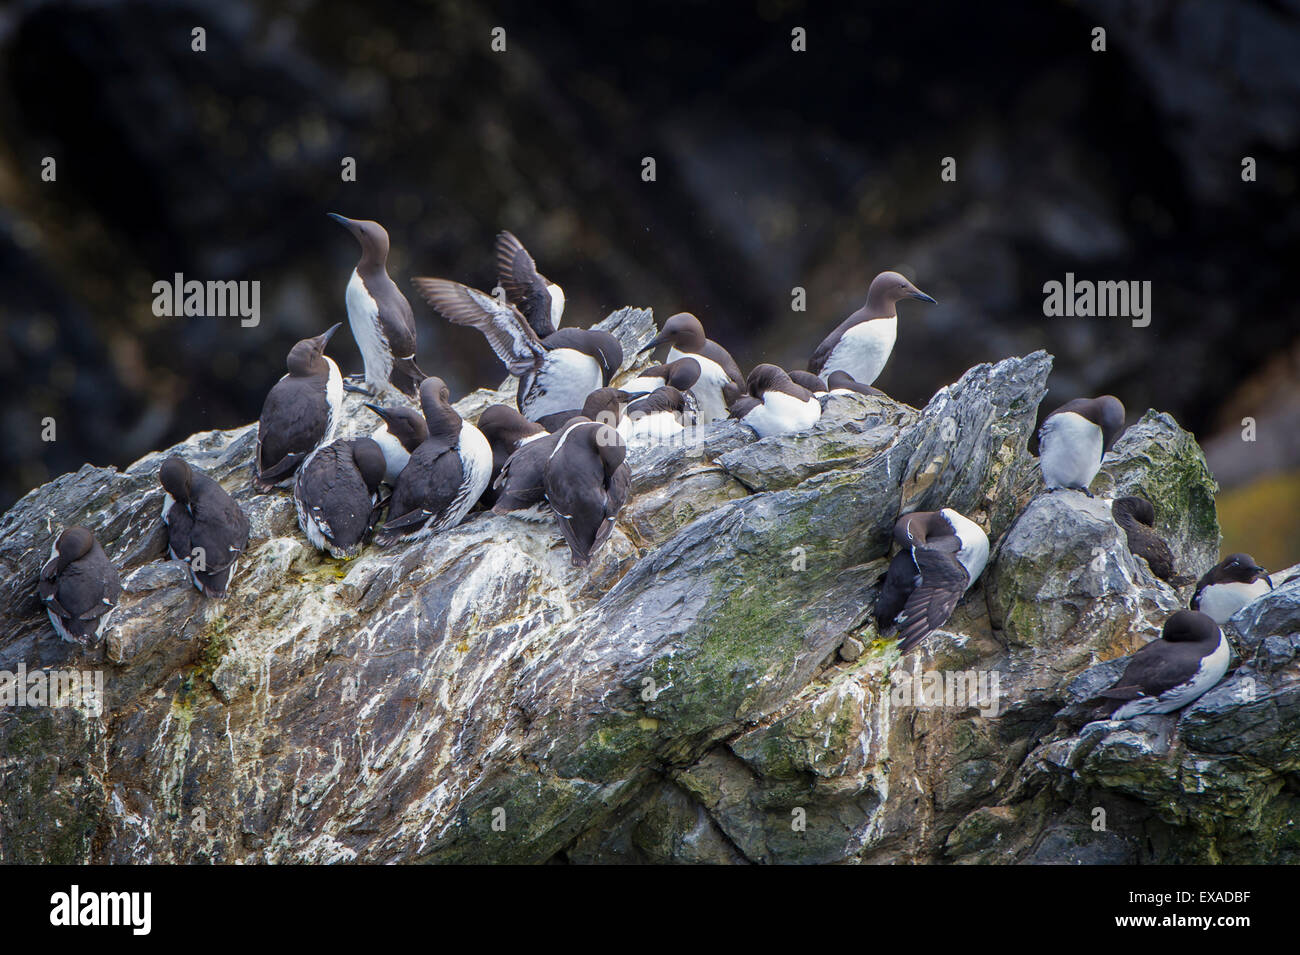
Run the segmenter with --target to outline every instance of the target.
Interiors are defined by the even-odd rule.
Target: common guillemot
[[[1176,560],[1166,541],[1155,531],[1155,511],[1151,502],[1139,496],[1126,496],[1114,500],[1111,506],[1113,516],[1119,526],[1125,531],[1127,544],[1131,553],[1144,559],[1155,576],[1177,587],[1191,582],[1191,578],[1176,575]]]
[[[503,231],[497,235],[496,245],[498,280],[509,302],[519,310],[539,338],[544,339],[555,332],[560,326],[565,304],[563,289],[538,272],[535,262],[519,240],[510,231]]]
[[[977,524],[949,507],[933,512],[914,512],[903,516],[895,523],[894,536],[901,549],[889,565],[875,606],[875,616],[881,633],[892,623],[898,623],[899,650],[905,653],[931,632],[946,623],[962,596],[973,584],[988,563],[989,538]]]
[[[367,437],[336,440],[314,452],[297,472],[293,494],[299,526],[313,545],[337,558],[348,559],[358,555],[366,535],[379,520],[380,487],[387,467],[383,452],[378,443]]]
[[[85,646],[102,635],[122,591],[119,575],[91,531],[83,526],[73,526],[64,530],[55,541],[48,560],[41,570],[37,589],[54,629],[64,640]]]
[[[729,413],[756,432],[761,437],[798,432],[812,427],[821,415],[821,404],[809,390],[793,382],[784,370],[772,364],[760,364],[751,371],[747,379],[748,394],[730,403]],[[734,385],[725,389],[727,396],[735,395]]]
[[[543,480],[546,496],[563,536],[570,548],[572,564],[577,567],[588,566],[593,553],[604,543],[612,531],[615,519],[630,494],[631,474],[626,462],[626,446],[616,430],[607,425],[579,418],[570,422],[560,434],[545,466]]]
[[[480,498],[482,504],[490,509],[495,503],[499,493],[495,483],[506,462],[522,445],[547,435],[547,429],[540,424],[530,421],[514,408],[498,404],[487,407],[480,415],[476,425],[487,441],[492,450],[493,460],[492,469],[488,484]]]
[[[386,264],[389,248],[389,235],[379,223],[369,220],[354,220],[329,212],[330,217],[345,227],[360,243],[362,255],[350,278],[345,295],[349,324],[364,362],[364,378],[372,394],[379,396],[394,388],[410,397],[415,397],[420,383],[427,376],[416,366],[416,326],[409,302],[386,272]]]
[[[568,421],[581,416],[616,427],[621,419],[623,407],[632,397],[620,389],[609,387],[596,389],[586,396],[580,408],[544,415],[537,419],[537,423],[550,432],[560,431]]]
[[[885,393],[869,385],[864,384],[856,380],[847,372],[837,369],[828,376],[826,384],[827,393],[854,393],[866,395],[885,397]]]
[[[410,455],[428,436],[428,426],[422,414],[411,407],[400,405],[386,407],[365,403],[366,407],[382,419],[383,423],[371,433],[370,437],[380,447],[385,459],[386,465],[383,481],[391,487],[395,485],[397,478],[408,462]]]
[[[290,350],[287,360],[288,373],[273,386],[265,399],[259,420],[255,463],[257,470],[255,484],[260,491],[266,492],[277,486],[289,486],[296,470],[312,451],[333,439],[337,426],[343,395],[343,384],[337,365],[323,352],[330,338],[341,325],[336,324],[321,335],[300,341]]]
[[[693,357],[687,356],[669,363],[650,366],[641,370],[636,377],[621,386],[622,390],[631,395],[645,395],[665,386],[674,387],[684,395],[684,415],[682,422],[684,426],[691,426],[699,423],[699,402],[692,390],[699,380],[702,365]]]
[[[646,395],[642,395],[629,403],[617,425],[618,431],[628,445],[644,444],[670,441],[684,430],[687,415],[685,395],[674,386],[666,385]]]
[[[906,297],[933,304],[936,300],[918,289],[901,274],[891,271],[879,273],[871,282],[865,304],[846,319],[825,338],[814,352],[808,367],[809,372],[825,378],[838,369],[844,371],[861,384],[872,385],[886,365],[897,339],[897,302]]]
[[[547,462],[561,435],[563,430],[538,436],[520,445],[505,462],[494,482],[496,496],[492,510],[495,514],[512,516],[531,521],[547,520],[550,516],[549,509],[543,509],[546,495],[544,477]]]
[[[398,478],[389,503],[389,517],[374,538],[379,546],[388,546],[400,539],[410,541],[456,526],[480,499],[492,472],[493,453],[485,437],[473,424],[462,419],[451,404],[449,389],[440,378],[430,377],[420,386],[420,398],[428,429],[428,437],[413,453]]]
[[[806,371],[796,370],[789,373],[791,380],[805,388],[816,396],[820,396],[828,392],[828,383],[818,376]]]
[[[1230,555],[1212,568],[1198,580],[1190,605],[1193,610],[1201,611],[1219,624],[1223,624],[1239,610],[1274,587],[1266,570],[1258,566],[1250,555],[1243,553],[1236,553]]]
[[[1094,398],[1082,398],[1069,401],[1048,415],[1039,429],[1039,460],[1045,483],[1049,491],[1060,489],[1075,489],[1091,496],[1090,485],[1100,469],[1104,455],[1114,444],[1124,429],[1125,409],[1119,399],[1109,394]]]
[[[607,385],[624,360],[621,346],[615,336],[597,329],[562,328],[542,341],[515,306],[502,302],[478,290],[448,280],[417,277],[412,281],[429,304],[454,324],[467,325],[479,329],[511,374],[518,376],[517,406],[525,416],[534,421],[553,413],[580,407],[590,392]]]
[[[189,565],[193,584],[204,596],[216,599],[224,597],[240,556],[247,547],[250,530],[249,522],[243,510],[221,485],[200,469],[194,468],[179,456],[171,455],[162,463],[158,478],[165,491],[162,518],[168,530],[168,550],[172,559],[184,561]]]
[[[728,380],[743,386],[744,380],[738,365],[726,350],[706,337],[702,324],[693,314],[684,312],[669,317],[658,335],[640,351],[650,351],[662,344],[669,344],[668,360],[670,364],[685,358],[693,359],[700,367],[698,379],[688,388],[698,404],[698,424],[704,424],[727,417],[727,407],[721,390]]]
[[[1140,715],[1168,713],[1186,706],[1217,684],[1226,673],[1230,659],[1230,649],[1218,623],[1206,614],[1189,610],[1180,610],[1172,614],[1164,624],[1161,638],[1148,643],[1132,655],[1121,677],[1113,686],[1101,692],[1094,701],[1100,704],[1093,718],[1129,719]]]

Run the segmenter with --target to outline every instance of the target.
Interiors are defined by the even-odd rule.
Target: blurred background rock
[[[121,465],[194,432],[254,420],[292,342],[345,318],[343,291],[358,249],[325,212],[381,220],[393,238],[390,272],[405,289],[412,274],[442,275],[491,289],[495,231],[512,228],[569,296],[565,322],[588,324],[624,303],[695,312],[745,368],[764,360],[801,368],[817,341],[860,303],[875,272],[899,267],[941,303],[903,308],[899,344],[879,386],[915,405],[974,363],[1046,347],[1058,357],[1047,408],[1078,395],[1115,392],[1136,417],[1148,406],[1170,411],[1204,441],[1221,484],[1225,545],[1281,566],[1300,555],[1300,307],[1292,282],[1300,254],[1297,147],[1300,130],[1300,2],[1291,0],[1037,2],[1003,10],[963,1],[842,6],[777,0],[735,4],[518,4],[231,0],[24,2],[0,10],[0,370],[5,382],[0,506],[82,462]],[[1152,281],[1153,322],[1143,329],[1122,318],[1044,318],[1042,285],[1069,272],[1082,279]],[[179,271],[188,278],[260,280],[263,321],[154,317],[152,284]],[[501,367],[476,332],[451,327],[416,300],[421,366],[448,379],[455,394],[501,379]],[[361,370],[354,343],[341,334],[330,349],[346,372]],[[942,157],[957,159],[957,182],[939,180]],[[807,29],[807,53],[791,52],[792,28]],[[341,182],[342,157],[357,159],[357,182]],[[791,311],[792,287],[807,289],[807,312]],[[57,159],[57,182],[40,181],[44,156]],[[1108,52],[1091,51],[1093,27],[1106,28]],[[657,182],[641,181],[642,157],[656,158]],[[1258,181],[1242,182],[1242,157],[1257,160]],[[490,49],[494,26],[506,28],[507,52]],[[205,27],[207,52],[191,51],[193,27]],[[54,418],[58,441],[41,441],[41,419]],[[1257,420],[1255,442],[1240,437],[1246,416]]]

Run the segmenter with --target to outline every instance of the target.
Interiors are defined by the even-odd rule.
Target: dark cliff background
[[[380,220],[392,235],[391,275],[406,289],[413,274],[441,275],[491,289],[495,231],[512,228],[569,296],[565,322],[588,324],[624,303],[695,312],[745,368],[765,359],[800,368],[820,338],[860,303],[875,272],[899,267],[941,304],[903,304],[898,348],[878,385],[917,406],[972,364],[1045,347],[1058,356],[1047,407],[1081,394],[1117,393],[1135,418],[1149,405],[1172,412],[1205,443],[1221,483],[1226,542],[1275,563],[1300,559],[1300,307],[1292,284],[1300,253],[1300,3],[1295,0],[1105,0],[988,6],[966,2],[836,5],[774,0],[735,4],[520,4],[219,0],[184,3],[55,1],[13,3],[0,12],[0,367],[7,394],[0,415],[0,506],[82,462],[121,465],[194,432],[253,421],[293,342],[345,318],[343,291],[358,249],[325,212]],[[1120,318],[1044,318],[1042,285],[1069,272],[1086,279],[1152,281],[1153,322],[1141,329]],[[235,318],[155,318],[151,285],[180,271],[188,278],[260,280],[262,321],[244,329]],[[420,327],[419,363],[460,393],[501,379],[501,367],[477,333],[450,327],[410,293]],[[346,374],[361,365],[346,331],[330,347]],[[342,157],[357,159],[357,182],[340,181]],[[791,287],[807,289],[807,312],[791,311]],[[940,160],[957,159],[957,182],[940,181]],[[807,29],[807,53],[790,50],[793,28]],[[193,27],[206,28],[206,53],[190,50]],[[57,181],[40,181],[44,156],[57,160]],[[1255,158],[1258,181],[1242,182],[1242,157]],[[657,182],[641,181],[644,156],[656,158]],[[506,29],[506,52],[491,51],[491,29]],[[1107,30],[1107,52],[1090,49],[1095,26]],[[1257,441],[1240,438],[1245,416],[1256,418]],[[41,441],[44,417],[56,420],[57,441]]]

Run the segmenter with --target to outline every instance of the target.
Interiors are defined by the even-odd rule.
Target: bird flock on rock
[[[619,339],[604,330],[561,327],[566,302],[561,286],[545,277],[521,242],[508,231],[498,234],[495,251],[500,297],[448,279],[414,277],[417,293],[448,321],[478,329],[517,383],[515,406],[492,404],[472,423],[458,414],[445,381],[422,371],[416,361],[416,325],[409,301],[387,273],[388,233],[379,223],[329,214],[360,244],[361,256],[344,290],[347,320],[363,361],[363,374],[345,378],[325,350],[341,322],[289,349],[286,374],[268,391],[259,419],[252,481],[260,493],[290,488],[299,526],[311,545],[343,560],[357,556],[368,541],[386,548],[455,528],[476,506],[524,520],[554,521],[576,567],[585,567],[608,538],[631,491],[628,446],[672,440],[687,428],[730,417],[764,437],[808,430],[837,394],[883,395],[873,386],[896,345],[899,301],[936,302],[899,273],[886,270],[871,280],[864,305],[839,324],[813,351],[806,372],[763,362],[745,375],[725,348],[708,338],[702,322],[687,311],[671,316],[641,354],[668,346],[664,362],[639,369],[619,387],[612,383],[625,362]],[[1207,691],[1226,674],[1230,653],[1220,625],[1274,584],[1247,554],[1232,554],[1198,580],[1189,606],[1167,619],[1161,636],[1134,654],[1118,682],[1095,699],[1098,715],[1119,719],[1176,710]],[[894,633],[904,654],[944,624],[988,563],[990,539],[977,522],[948,507],[900,515],[892,532],[898,548],[880,582],[873,614],[880,634]],[[194,586],[208,599],[225,598],[249,538],[249,519],[218,481],[174,454],[159,467],[168,555],[186,563]],[[85,646],[101,636],[122,589],[118,574],[90,529],[73,525],[56,536],[37,589],[59,636]],[[1037,453],[1046,490],[1086,493],[1126,423],[1121,400],[1104,395],[1071,400],[1044,418]],[[1111,501],[1111,511],[1133,554],[1145,559],[1154,574],[1178,587],[1192,581],[1177,574],[1174,555],[1155,528],[1155,508],[1145,498],[1130,496]],[[378,423],[370,435],[337,437],[344,390],[364,393]]]

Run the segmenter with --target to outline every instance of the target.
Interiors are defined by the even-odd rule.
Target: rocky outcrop
[[[878,397],[834,396],[813,431],[759,440],[735,422],[713,424],[692,443],[633,452],[633,496],[590,568],[574,569],[554,527],[480,512],[452,532],[341,562],[313,550],[300,535],[286,494],[253,495],[249,482],[255,427],[201,434],[119,471],[86,467],[29,493],[0,522],[0,668],[98,668],[105,674],[105,712],[29,707],[0,712],[0,859],[7,862],[784,862],[1241,861],[1297,857],[1293,831],[1300,718],[1300,583],[1286,585],[1236,618],[1237,671],[1182,715],[1079,727],[1070,710],[1185,599],[1128,552],[1101,495],[1045,494],[1027,445],[1052,361],[1044,352],[973,368],[918,410]],[[905,658],[877,632],[869,614],[899,512],[951,505],[981,523],[995,545],[990,565],[948,623]],[[1212,484],[1196,443],[1167,416],[1148,412],[1109,454],[1097,490],[1147,493],[1185,574],[1203,573],[1218,551]],[[179,453],[217,478],[249,512],[253,539],[227,600],[204,601],[163,553],[157,468],[166,453]],[[123,573],[125,591],[102,650],[85,653],[56,639],[34,597],[36,573],[57,527],[89,524]],[[654,332],[649,312],[627,308],[606,319],[631,356]],[[372,429],[373,417],[348,395],[342,433]],[[510,390],[460,401],[469,416]]]

